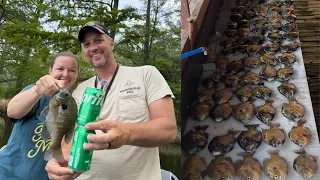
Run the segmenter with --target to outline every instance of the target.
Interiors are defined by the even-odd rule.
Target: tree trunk
[[[114,17],[112,18],[117,19],[118,17],[118,8],[119,0],[114,0],[113,2],[112,9],[110,10],[115,11]],[[116,30],[117,32],[117,27],[112,27],[111,29],[110,36],[113,40],[115,38]]]
[[[10,120],[10,119],[7,115],[7,106],[9,102],[9,100],[0,100],[0,128],[4,128],[2,129],[0,129],[0,132],[3,132],[2,134],[0,133],[0,148],[6,144],[9,138],[14,125]],[[4,123],[2,122],[3,120],[4,122]]]
[[[150,64],[150,45],[149,47],[150,41],[150,20],[151,4],[151,0],[147,0],[147,4],[146,19],[145,37],[144,44],[144,60],[145,64]]]

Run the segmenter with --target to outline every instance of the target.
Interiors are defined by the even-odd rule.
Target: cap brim
[[[101,33],[104,34],[106,33],[102,30],[96,27],[92,26],[85,26],[81,28],[78,35],[78,40],[81,42],[83,42],[84,37],[85,33],[90,32],[88,31],[96,30]]]

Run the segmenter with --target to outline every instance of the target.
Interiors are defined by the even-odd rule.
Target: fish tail
[[[61,148],[57,150],[55,150],[51,148],[47,149],[44,155],[44,159],[47,161],[53,158],[54,158],[58,161],[60,162],[64,161],[63,153],[62,152]]]
[[[44,159],[47,161],[53,158],[53,151],[51,147],[50,149],[51,145],[46,151],[44,155]]]
[[[60,149],[53,152],[53,156],[56,160],[60,162],[64,161],[63,153],[62,152],[61,147]]]

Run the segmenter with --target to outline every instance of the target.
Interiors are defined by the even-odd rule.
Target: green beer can
[[[72,148],[70,152],[70,158],[69,156],[68,166],[72,169],[77,172],[82,172],[87,171],[90,169],[92,156],[93,152],[92,150],[84,150],[83,148],[83,144],[88,142],[87,138],[88,134],[95,134],[95,131],[90,131],[86,130],[83,126],[79,125],[76,129],[74,133]]]
[[[85,126],[84,125],[90,122],[92,122],[96,120],[100,112],[102,105],[103,101],[104,93],[102,90],[95,88],[88,87],[85,91],[82,98],[82,102],[80,106],[79,113],[77,120],[77,124]]]

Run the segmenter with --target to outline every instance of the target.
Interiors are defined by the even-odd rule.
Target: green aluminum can
[[[96,120],[100,112],[102,106],[104,94],[103,90],[102,90],[95,88],[88,87],[85,91],[82,98],[82,102],[80,106],[79,113],[77,120],[77,124],[85,126],[84,125],[90,122],[92,122]]]
[[[88,134],[95,134],[95,131],[90,131],[86,130],[83,126],[79,125],[76,129],[74,133],[72,148],[70,152],[70,158],[69,156],[68,166],[72,169],[77,172],[82,172],[87,171],[90,169],[92,156],[93,152],[92,150],[84,150],[83,148],[83,144],[88,142],[87,138]]]

